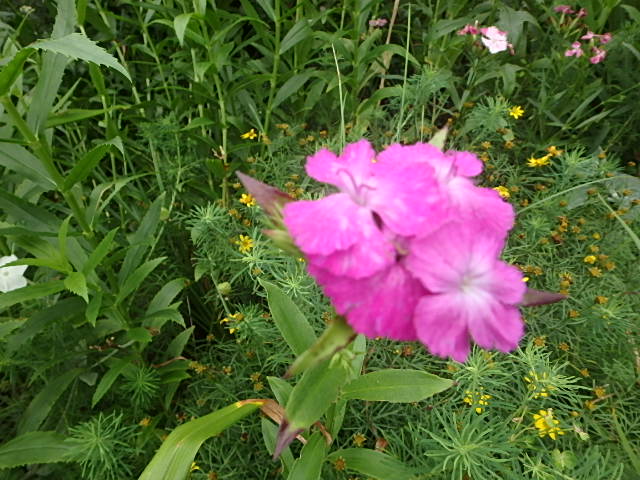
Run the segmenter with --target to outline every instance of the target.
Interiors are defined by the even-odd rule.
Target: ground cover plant
[[[640,3],[630,0],[583,1],[564,5],[554,1],[351,1],[63,0],[39,2],[20,1],[3,3],[0,16],[0,478],[173,479],[634,479],[640,476],[639,205]]]

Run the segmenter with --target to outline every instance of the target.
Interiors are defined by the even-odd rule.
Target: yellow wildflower
[[[481,143],[481,146],[486,150],[490,149],[492,145],[491,142],[487,141],[485,141]]]
[[[239,235],[239,239],[234,242],[237,245],[240,252],[243,253],[249,252],[254,246],[254,242],[250,237],[243,235]]]
[[[543,437],[547,435],[555,441],[558,435],[564,435],[564,431],[557,426],[560,422],[556,419],[554,419],[552,409],[540,410],[538,414],[533,414],[534,421],[534,425],[538,430],[539,436]]]
[[[527,166],[531,167],[540,167],[550,165],[550,162],[551,154],[548,154],[544,156],[539,158],[536,158],[532,156],[528,160]]]
[[[517,105],[511,108],[510,108],[508,112],[510,116],[511,116],[516,119],[518,119],[522,116],[523,116],[525,111],[524,110],[521,106]]]
[[[244,204],[250,207],[256,205],[256,201],[254,197],[250,194],[246,194],[242,193],[240,200],[239,199],[240,203]]]
[[[554,157],[559,155],[563,153],[563,150],[557,148],[557,147],[553,145],[547,148],[547,152]]]
[[[596,397],[600,399],[606,396],[606,390],[604,387],[600,386],[596,386],[593,391]]]
[[[356,447],[362,447],[366,441],[366,436],[360,433],[357,433],[353,435],[353,442]]]
[[[253,127],[249,131],[241,135],[242,140],[243,139],[247,139],[251,140],[255,139],[258,135]]]
[[[506,199],[510,198],[510,193],[508,188],[504,186],[497,186],[499,187],[494,187],[493,189],[498,192],[500,196],[504,199]]]
[[[149,417],[144,417],[139,423],[140,426],[144,427],[148,427],[151,423],[151,418]]]
[[[588,255],[583,259],[584,263],[593,264],[596,262],[597,258],[595,255]]]
[[[592,267],[588,269],[590,273],[593,277],[602,277],[602,271],[600,268],[596,267]]]
[[[595,301],[596,303],[600,304],[604,304],[608,302],[608,298],[604,296],[596,296]]]

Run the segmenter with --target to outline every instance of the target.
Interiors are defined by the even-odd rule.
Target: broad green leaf
[[[23,147],[19,145],[10,143],[0,143],[0,165],[15,172],[32,181],[47,191],[55,188],[56,184],[49,176],[39,159]]]
[[[173,24],[177,39],[178,39],[180,46],[183,46],[184,40],[185,31],[191,18],[194,13],[184,13],[174,17]]]
[[[7,338],[7,353],[11,354],[16,351],[26,342],[43,330],[52,327],[56,322],[79,316],[83,310],[84,301],[76,296],[59,300],[52,306],[41,310],[33,314],[24,324],[24,326]],[[65,287],[60,280],[60,291]]]
[[[57,293],[65,289],[64,283],[61,279],[48,282],[31,285],[5,293],[0,293],[0,310],[4,309],[19,303],[31,300],[38,299]]]
[[[97,318],[99,314],[102,304],[103,292],[99,291],[93,295],[86,308],[85,313],[85,318],[87,322],[91,325],[95,327]]]
[[[186,478],[192,463],[202,443],[206,440],[218,434],[234,423],[256,410],[260,406],[261,402],[244,403],[238,402],[200,418],[195,419],[177,427],[163,443],[141,475],[138,480],[182,480]]]
[[[6,95],[10,90],[13,84],[21,74],[24,63],[35,50],[31,48],[25,48],[18,51],[10,62],[6,65],[5,65],[0,73],[0,97]]]
[[[145,313],[145,316],[152,314],[169,306],[173,300],[187,285],[185,278],[176,278],[164,285],[156,294],[151,301]]]
[[[314,75],[314,72],[306,72],[297,74],[288,79],[280,88],[276,94],[272,104],[273,109],[277,108],[281,103],[294,94]]]
[[[131,246],[128,250],[118,275],[118,280],[121,285],[131,275],[133,270],[141,264],[144,259],[144,255],[146,251],[150,246],[160,222],[160,216],[165,194],[163,193],[152,203],[147,212],[141,221],[137,231],[130,237],[129,242]]]
[[[292,385],[285,380],[279,377],[267,376],[267,380],[272,391],[277,400],[280,405],[287,405],[291,392],[293,389]]]
[[[89,303],[88,294],[88,290],[85,276],[80,272],[72,272],[65,278],[64,282],[65,288],[75,294],[78,295],[84,299],[86,303]]]
[[[34,233],[45,232],[58,232],[60,223],[59,219],[54,215],[40,207],[30,203],[25,200],[14,195],[3,189],[0,189],[0,211],[2,210],[9,215],[15,224],[33,231]]]
[[[195,328],[195,326],[192,326],[179,333],[171,342],[167,348],[165,356],[167,360],[168,359],[174,358],[182,354],[182,352]]]
[[[49,381],[45,386],[32,400],[24,412],[18,424],[17,429],[19,435],[38,429],[49,413],[51,409],[58,399],[64,392],[75,378],[84,370],[77,368],[69,371]]]
[[[23,434],[1,445],[0,446],[0,469],[8,468],[12,468],[25,465],[64,462],[71,450],[71,445],[64,443],[65,437],[57,432],[49,431],[38,431]]]
[[[382,401],[404,403],[421,401],[443,391],[452,386],[453,382],[429,373],[417,370],[385,369],[362,375],[344,386],[342,393],[342,399],[356,399],[372,401]]]
[[[577,459],[575,455],[572,451],[568,450],[562,451],[556,448],[551,453],[552,459],[555,466],[557,468],[561,471],[574,469],[577,463]]]
[[[310,20],[306,18],[302,18],[289,30],[282,40],[279,52],[281,55],[300,42],[310,37],[314,33],[310,26]]]
[[[115,300],[116,304],[120,303],[137,289],[152,271],[166,259],[166,257],[159,257],[154,259],[153,259],[146,262],[135,270],[131,274],[128,278],[126,278],[119,291]]]
[[[415,471],[396,459],[387,454],[373,450],[362,448],[348,448],[333,452],[326,458],[330,462],[334,462],[340,458],[345,462],[345,466],[347,470],[354,470],[363,475],[379,480],[413,480],[417,478]]]
[[[83,267],[82,272],[86,275],[90,275],[105,257],[109,252],[115,236],[118,230],[117,226],[106,235],[92,252],[87,261]]]
[[[125,68],[114,57],[83,34],[79,33],[72,33],[62,37],[53,39],[37,41],[31,44],[31,47],[64,55],[73,58],[95,63],[99,65],[104,65],[120,72],[131,82],[131,77]]]
[[[278,429],[277,425],[272,422],[266,417],[262,417],[261,422],[261,429],[264,441],[267,451],[271,456],[275,452],[276,440]],[[281,454],[279,458],[282,463],[283,469],[282,476],[286,475],[290,471],[294,461],[290,448],[286,448]]]
[[[100,381],[92,397],[92,409],[100,400],[109,390],[115,381],[123,372],[127,368],[132,366],[131,362],[121,359],[115,359],[111,360],[111,365],[108,371],[104,375]]]
[[[148,329],[141,327],[135,327],[127,330],[126,335],[126,339],[134,341],[140,343],[143,348],[152,340],[152,336]]]
[[[292,300],[287,296],[275,285],[264,280],[260,280],[261,285],[265,288],[270,310],[275,322],[283,337],[295,355],[299,355],[309,348],[316,340],[315,333],[305,317]]]
[[[179,310],[180,302],[176,302],[165,309],[159,310],[147,316],[142,319],[142,326],[152,328],[161,329],[167,321],[171,321],[186,328],[184,320]]]
[[[0,340],[1,340],[15,330],[20,327],[24,325],[25,320],[18,319],[14,319],[10,317],[6,317],[4,318],[0,318]]]
[[[315,432],[302,449],[300,456],[294,463],[287,480],[319,480],[327,450],[327,445],[323,435],[319,432]]]
[[[62,189],[66,191],[70,190],[75,184],[82,181],[87,177],[100,161],[113,147],[112,143],[108,142],[97,146],[90,150],[76,163],[63,182]]]

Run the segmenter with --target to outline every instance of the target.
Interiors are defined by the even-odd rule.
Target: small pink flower
[[[509,43],[507,41],[507,32],[502,31],[494,26],[482,28],[480,30],[483,36],[481,38],[482,43],[489,49],[490,53],[494,54],[499,52],[504,51],[509,47]]]
[[[381,19],[373,19],[369,21],[369,26],[374,27],[384,27],[388,22],[388,20],[383,18],[379,18]]]
[[[585,8],[581,8],[576,14],[576,17],[579,18],[586,17],[587,15],[588,14],[586,9]]]
[[[456,33],[459,35],[464,35],[469,34],[476,35],[479,33],[479,29],[475,26],[470,24],[468,24]]]
[[[598,37],[600,36],[591,31],[588,31],[588,33],[580,37],[583,40],[590,40],[594,38]]]
[[[554,11],[564,14],[572,14],[576,12],[568,5],[559,5],[555,7],[554,6]]]
[[[607,33],[600,35],[599,39],[601,44],[606,44],[610,42],[612,38],[612,34],[608,32]]]
[[[606,55],[606,50],[598,48],[599,47],[592,47],[592,51],[595,55],[590,58],[590,63],[595,64],[602,62],[605,59]]]
[[[571,56],[581,57],[584,53],[581,47],[581,43],[579,42],[574,42],[571,44],[572,48],[565,51],[565,56],[569,57]]]

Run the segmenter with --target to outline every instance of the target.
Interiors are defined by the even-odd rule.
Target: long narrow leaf
[[[64,462],[71,449],[70,445],[64,443],[65,437],[56,432],[50,431],[39,431],[26,433],[15,438],[0,446],[0,469],[17,467],[23,465]]]

